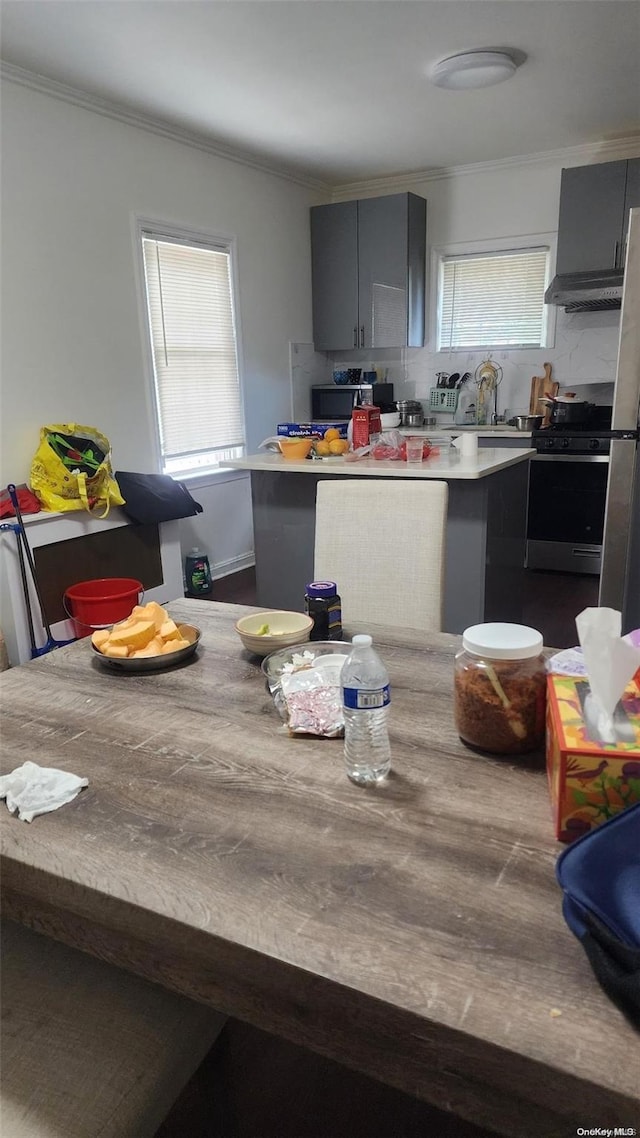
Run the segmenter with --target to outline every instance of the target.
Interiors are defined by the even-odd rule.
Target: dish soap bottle
[[[211,574],[208,556],[194,546],[187,556],[185,561],[186,595],[190,597],[196,597],[208,594],[211,590],[212,586]]]

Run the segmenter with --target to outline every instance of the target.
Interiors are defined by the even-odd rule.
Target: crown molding
[[[526,166],[564,163],[567,167],[640,156],[640,132],[608,140],[601,140],[566,148],[451,167],[431,168],[377,178],[333,184],[296,171],[247,151],[218,142],[206,135],[173,125],[166,121],[46,77],[5,61],[0,61],[0,78],[137,128],[256,170],[331,196],[333,201],[380,192],[404,191],[413,186],[459,177],[474,176]]]
[[[459,177],[474,176],[534,165],[556,165],[560,162],[566,166],[576,166],[636,157],[640,157],[640,131],[616,139],[599,141],[566,148],[452,167],[430,168],[405,174],[396,174],[384,177],[334,185],[332,192],[332,200],[336,201],[380,191],[389,192],[406,190],[412,186]]]
[[[331,193],[331,184],[290,169],[284,164],[274,163],[250,152],[221,143],[203,134],[173,125],[167,121],[127,107],[117,102],[97,96],[9,63],[2,61],[0,65],[0,78],[128,125],[195,148],[210,154],[324,193]]]

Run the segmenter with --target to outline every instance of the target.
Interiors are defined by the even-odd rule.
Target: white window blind
[[[534,347],[544,346],[546,331],[546,315],[544,296],[548,267],[549,250],[544,247],[473,255],[443,256],[440,267],[438,318],[438,350],[451,348]]]
[[[208,247],[150,233],[142,233],[142,239],[158,425],[164,473],[187,474],[214,469],[226,460],[243,455],[245,440],[234,317],[230,249],[224,246]]]

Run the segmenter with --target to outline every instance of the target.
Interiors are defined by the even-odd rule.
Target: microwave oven
[[[313,421],[349,420],[354,407],[370,401],[377,406],[394,403],[393,383],[359,384],[350,384],[340,385],[333,383],[325,385],[316,385],[311,387],[311,417]]]

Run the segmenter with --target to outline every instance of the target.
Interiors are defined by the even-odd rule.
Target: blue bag
[[[563,890],[563,914],[571,930],[580,941],[601,986],[634,1026],[640,1029],[640,802],[622,811],[569,846],[559,857],[556,866],[557,880]]]

